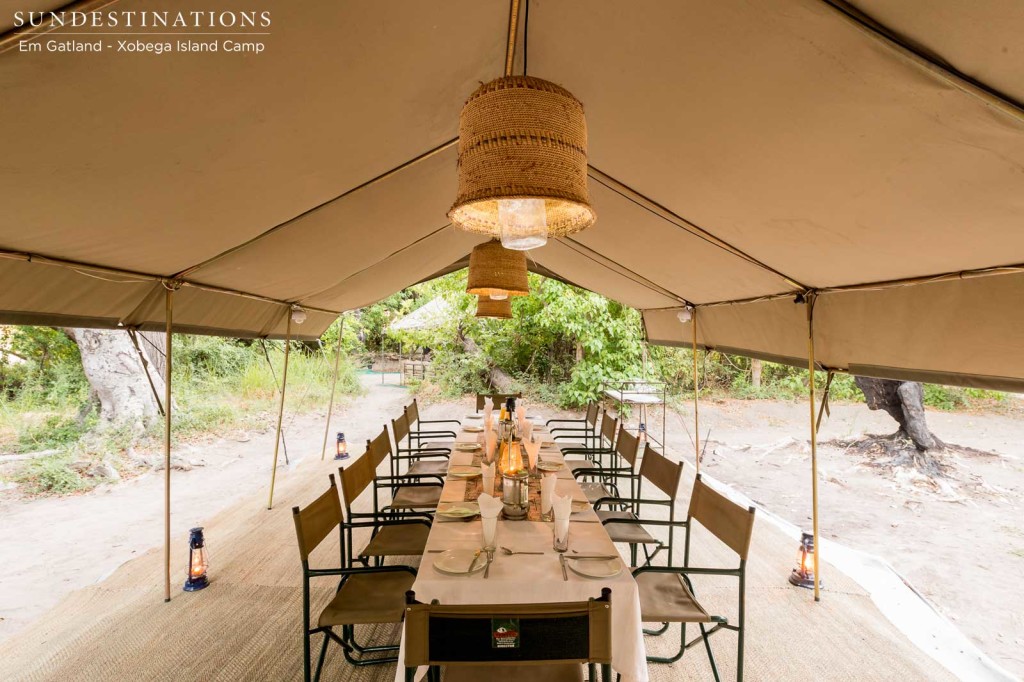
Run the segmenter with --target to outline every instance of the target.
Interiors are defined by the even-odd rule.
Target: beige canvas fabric
[[[698,304],[700,345],[804,365],[807,357],[806,310],[789,299],[717,304],[1024,263],[1024,87],[1016,48],[1024,17],[1013,1],[783,0],[645,4],[567,0],[530,7],[529,72],[565,86],[584,103],[589,131],[590,193],[599,220],[593,228],[530,253],[530,267],[642,309],[650,342],[689,345],[690,329],[674,317],[682,304]],[[263,55],[170,53],[152,59],[108,51],[87,57],[19,51],[11,36],[0,36],[0,202],[0,323],[164,327],[163,277],[185,283],[175,296],[175,327],[185,332],[283,337],[290,303],[307,306],[310,318],[292,335],[316,338],[336,316],[459,265],[480,238],[457,231],[445,217],[456,190],[455,145],[460,107],[474,87],[501,74],[509,7],[505,1],[347,3],[267,1],[273,22]],[[1024,388],[1024,332],[1020,305],[1024,270],[983,277],[868,291],[824,291],[816,301],[816,359],[826,368],[990,387]],[[53,2],[0,2],[0,32],[11,25],[14,9],[52,10]],[[106,9],[144,9],[139,0],[119,0]],[[173,0],[154,0],[144,10],[178,9]]]

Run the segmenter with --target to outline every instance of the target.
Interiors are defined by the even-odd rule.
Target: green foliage
[[[28,426],[19,434],[15,448],[15,452],[29,452],[50,449],[64,448],[77,442],[88,429],[95,425],[96,418],[93,414],[83,423],[77,418],[58,414],[47,416],[41,424]]]
[[[19,473],[16,479],[19,483],[25,484],[30,491],[37,494],[65,494],[77,491],[89,486],[86,482],[71,466],[71,455],[57,455],[30,460],[27,464]]]

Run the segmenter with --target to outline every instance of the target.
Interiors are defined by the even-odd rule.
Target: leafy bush
[[[88,484],[75,470],[70,467],[71,459],[70,455],[58,455],[31,460],[24,467],[16,479],[31,491],[38,494],[65,494],[86,488]]]
[[[75,417],[70,417],[62,415],[49,415],[40,425],[28,427],[21,431],[15,448],[17,452],[27,452],[66,447],[77,442],[86,431],[95,425],[95,418],[92,414],[83,424]]]

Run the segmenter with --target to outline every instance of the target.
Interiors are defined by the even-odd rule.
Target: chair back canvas
[[[586,415],[586,420],[590,425],[592,427],[596,428],[598,417],[600,412],[600,408],[598,402],[592,402],[588,404]]]
[[[677,494],[683,467],[683,463],[670,461],[647,443],[645,447],[643,459],[640,468],[640,476],[654,485],[674,502]]]
[[[346,467],[339,469],[342,493],[346,509],[350,510],[352,505],[359,496],[373,481],[375,477],[375,472],[371,465],[372,459],[368,453]]]
[[[608,664],[611,660],[611,635],[612,609],[609,589],[603,588],[601,598],[580,602],[528,604],[450,605],[413,603],[407,607],[405,617],[406,651],[404,665],[408,667],[426,665],[498,665],[538,663],[570,662]],[[494,621],[507,620],[518,623],[519,646],[514,648],[495,648],[492,641]]]
[[[397,418],[392,420],[392,428],[396,445],[401,443],[410,434],[410,420],[407,412],[403,412],[403,414]]]
[[[754,507],[745,508],[733,502],[707,485],[698,474],[695,481],[689,508],[689,517],[696,520],[722,542],[738,554],[743,562],[748,558],[755,513]]]
[[[615,447],[617,454],[623,458],[631,467],[635,465],[639,451],[639,441],[638,437],[629,432],[624,425],[619,427],[619,432]]]
[[[407,420],[407,424],[410,429],[413,424],[416,424],[419,420],[418,404],[415,398],[405,409],[404,412]]]
[[[376,471],[379,466],[392,452],[390,439],[385,425],[380,435],[368,442],[368,450],[365,456],[369,455],[373,470]]]
[[[602,420],[601,427],[601,435],[603,439],[607,440],[609,446],[614,445],[618,423],[618,419],[612,417],[606,412]]]
[[[335,481],[332,473],[330,477],[331,484],[330,488],[305,508],[293,507],[293,517],[301,559],[306,562],[310,554],[329,534],[339,526],[342,520],[342,514]]]

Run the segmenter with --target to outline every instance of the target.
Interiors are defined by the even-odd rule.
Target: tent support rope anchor
[[[338,374],[345,318],[343,314],[340,319],[333,372],[330,397],[325,426],[321,457],[321,461],[325,460],[326,446],[330,429],[330,425],[335,395],[336,385]]]
[[[282,424],[286,393],[289,358],[291,335],[291,307],[285,309],[286,319],[286,334],[284,360],[282,376],[280,401],[275,434],[274,454],[270,487],[267,510],[272,510],[274,489],[276,478],[276,470],[278,462],[278,456],[279,448],[282,438]]]

